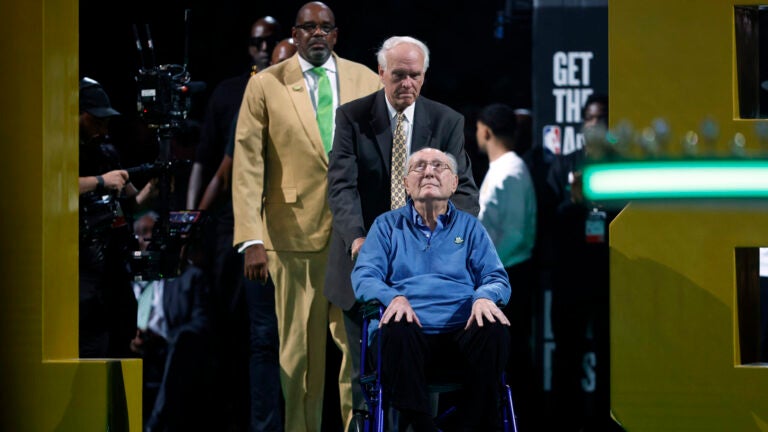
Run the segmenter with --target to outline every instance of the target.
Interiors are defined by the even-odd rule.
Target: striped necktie
[[[393,141],[391,161],[391,209],[396,209],[405,205],[406,195],[403,180],[403,173],[406,157],[406,136],[404,124],[405,117],[403,113],[398,112],[395,130],[393,137]]]

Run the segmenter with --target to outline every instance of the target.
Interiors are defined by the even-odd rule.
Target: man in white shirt
[[[489,169],[480,187],[480,209],[479,218],[489,233],[505,268],[516,266],[530,259],[534,244],[536,227],[536,200],[531,177],[523,160],[513,151],[516,126],[516,117],[513,109],[503,104],[492,104],[481,111],[477,123],[477,139],[479,148],[488,155],[490,163]]]
[[[537,206],[534,186],[526,164],[515,152],[517,121],[515,111],[505,104],[493,104],[483,108],[478,117],[476,135],[479,149],[488,155],[490,163],[489,169],[481,185],[479,194],[480,210],[478,217],[488,232],[508,275],[512,291],[511,299],[503,311],[510,320],[511,347],[510,360],[507,369],[514,392],[516,410],[521,423],[526,422],[532,400],[534,387],[532,378],[535,374],[531,344],[532,332],[531,320],[534,307],[534,272],[531,258],[536,236],[536,218]]]

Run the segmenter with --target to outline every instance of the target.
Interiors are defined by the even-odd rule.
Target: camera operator
[[[108,129],[110,118],[121,114],[111,107],[108,95],[98,82],[89,78],[83,78],[80,82],[80,138],[79,151],[80,239],[79,269],[80,277],[79,310],[79,348],[81,357],[90,358],[131,356],[127,346],[133,334],[132,325],[136,310],[136,304],[130,290],[127,262],[128,247],[131,241],[131,230],[125,219],[124,206],[129,210],[145,202],[153,192],[153,182],[148,182],[140,192],[130,182],[128,172],[122,169],[118,152],[108,140]]]

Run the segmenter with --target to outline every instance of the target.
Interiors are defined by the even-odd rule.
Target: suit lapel
[[[376,138],[377,147],[387,172],[391,176],[391,151],[393,138],[389,116],[389,113],[386,106],[384,90],[380,90],[377,94],[371,109],[371,126]]]
[[[285,69],[285,81],[286,89],[291,99],[298,116],[309,138],[311,144],[327,164],[327,158],[325,152],[316,118],[315,112],[301,68],[298,59],[298,55],[293,58],[285,62],[290,62]]]
[[[416,102],[414,113],[414,121],[411,145],[411,154],[417,151],[429,146],[432,133],[430,120],[426,106],[422,101],[423,97],[419,97]]]
[[[355,83],[350,71],[346,67],[346,60],[339,58],[334,52],[333,56],[335,60],[337,69],[337,76],[338,86],[337,90],[339,95],[339,106],[358,98],[358,90],[355,86]]]

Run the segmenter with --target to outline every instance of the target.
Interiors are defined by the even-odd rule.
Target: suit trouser
[[[347,338],[350,342],[350,346],[349,350],[352,361],[351,379],[352,387],[353,409],[365,411],[367,407],[366,403],[359,380],[360,376],[361,347],[362,333],[362,319],[361,304],[357,302],[348,310],[344,311],[344,322]],[[345,430],[349,430],[348,426]]]
[[[334,341],[342,353],[342,362],[339,375],[339,386],[342,420],[345,425],[349,424],[352,414],[351,373],[352,365],[342,312],[338,307],[331,305],[322,293],[328,254],[328,247],[318,252],[296,252],[268,251],[269,271],[275,286],[275,301],[280,349],[281,381],[285,403],[285,430],[293,432],[310,431],[321,431],[326,351],[326,328],[330,329]]]

